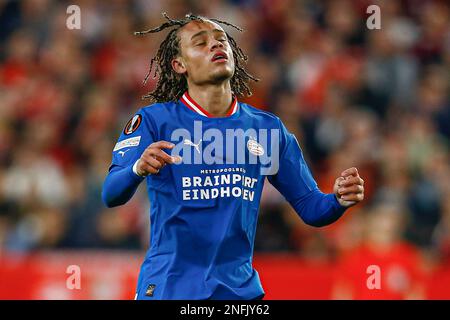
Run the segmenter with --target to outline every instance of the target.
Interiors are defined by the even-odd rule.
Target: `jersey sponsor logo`
[[[257,156],[260,156],[264,154],[264,149],[261,144],[258,143],[255,138],[251,137],[248,141],[247,144],[247,148],[249,151],[251,153]]]
[[[123,132],[125,135],[129,135],[136,131],[139,127],[142,121],[142,116],[139,114],[136,115],[128,121],[125,127]]]
[[[245,168],[229,168],[214,170],[200,170],[200,174],[195,176],[185,176],[181,177],[182,193],[182,197],[184,201],[191,200],[206,200],[218,198],[228,198],[232,197],[237,198],[251,202],[253,202],[255,198],[255,190],[257,185],[258,179],[253,177],[247,176]],[[217,174],[209,174],[211,171]]]
[[[121,141],[117,143],[116,144],[114,148],[113,152],[126,148],[131,147],[135,147],[139,145],[140,144],[141,136],[137,136],[135,137],[129,138]],[[127,151],[123,152],[124,153]],[[122,155],[123,157],[123,154]]]

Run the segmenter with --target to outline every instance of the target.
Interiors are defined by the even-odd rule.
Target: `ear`
[[[171,65],[174,71],[179,74],[183,74],[187,72],[186,67],[184,62],[182,58],[180,57],[176,57],[171,61]]]

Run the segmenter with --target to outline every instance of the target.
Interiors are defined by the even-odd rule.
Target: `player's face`
[[[233,53],[227,37],[222,28],[216,23],[209,21],[192,21],[180,29],[178,33],[180,40],[181,55],[172,61],[172,66],[177,73],[181,73],[186,75],[189,81],[199,85],[204,84],[217,84],[229,80],[233,76],[235,67]]]

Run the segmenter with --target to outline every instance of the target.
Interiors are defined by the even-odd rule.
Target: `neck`
[[[191,98],[195,100],[198,104],[212,115],[218,117],[225,116],[231,107],[232,99],[231,87],[229,81],[226,81],[218,85],[205,85],[199,86],[188,82],[188,92]]]

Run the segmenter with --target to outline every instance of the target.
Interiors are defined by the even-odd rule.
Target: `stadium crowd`
[[[161,24],[163,10],[175,18],[191,12],[226,20],[244,28],[243,34],[228,28],[249,57],[248,70],[262,81],[252,84],[253,95],[240,100],[277,114],[297,137],[318,184],[324,192],[332,192],[333,181],[343,169],[356,165],[365,181],[366,199],[362,204],[349,210],[340,221],[327,228],[316,229],[305,225],[278,192],[266,182],[255,246],[256,252],[293,252],[308,259],[329,260],[340,259],[354,266],[358,259],[379,253],[402,261],[413,274],[437,265],[450,267],[450,162],[449,155],[450,121],[450,7],[447,1],[291,0],[211,0],[206,1],[160,0],[109,1],[89,0],[75,1],[81,9],[81,30],[66,29],[68,1],[30,0],[0,2],[0,251],[75,248],[145,249],[148,245],[148,203],[144,186],[128,205],[107,210],[101,202],[101,187],[110,163],[112,149],[125,123],[137,109],[150,103],[139,98],[154,87],[156,79],[142,86],[150,61],[164,35],[133,36],[133,32]],[[381,30],[368,30],[366,7],[374,2],[381,7]],[[349,280],[337,289],[336,296],[345,296]]]

